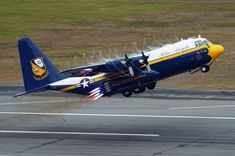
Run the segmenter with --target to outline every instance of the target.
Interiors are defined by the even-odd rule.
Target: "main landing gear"
[[[137,94],[142,93],[147,89],[144,87],[139,87],[133,90],[133,92]]]
[[[149,90],[151,90],[155,88],[156,86],[156,82],[152,83],[151,83],[146,86]]]
[[[124,95],[122,96],[129,97],[131,96],[133,92],[137,94],[143,93],[146,89],[146,88],[150,90],[154,89],[156,86],[156,82],[154,82],[147,85],[148,86],[143,86],[136,88],[133,90],[129,90],[122,93]]]
[[[202,65],[204,66],[200,66],[202,67],[200,68],[201,72],[205,73],[209,71],[210,69],[209,65]]]
[[[126,91],[122,93],[124,95],[122,96],[129,97],[132,95],[132,91]]]

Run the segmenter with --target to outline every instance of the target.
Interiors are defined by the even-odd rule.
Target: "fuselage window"
[[[203,44],[208,44],[210,42],[207,40],[202,41],[205,43]]]

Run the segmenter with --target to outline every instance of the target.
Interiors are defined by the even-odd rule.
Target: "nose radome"
[[[219,53],[220,56],[223,52],[224,54],[224,47],[221,45],[216,45],[217,53]]]
[[[209,54],[212,58],[213,61],[221,55],[224,51],[224,47],[221,45],[215,45],[211,46],[209,50]]]

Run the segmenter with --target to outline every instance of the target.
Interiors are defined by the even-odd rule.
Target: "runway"
[[[158,89],[134,96],[130,98],[125,98],[120,95],[102,98],[96,101],[90,101],[86,98],[81,96],[71,94],[50,92],[46,92],[14,98],[11,96],[21,91],[22,86],[0,86],[0,155],[69,155],[108,156],[112,155],[117,156],[156,156],[161,155],[165,156],[204,155],[218,156],[225,155],[235,155],[235,91],[202,91],[188,90],[166,89]]]

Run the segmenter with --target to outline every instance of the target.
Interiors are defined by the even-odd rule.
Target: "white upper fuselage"
[[[208,42],[207,39],[199,37],[197,38],[190,38],[183,40],[182,38],[182,40],[175,43],[165,45],[160,48],[153,50],[145,53],[150,56],[149,58],[149,62],[169,56],[175,54],[188,50],[195,48],[199,46],[205,45],[205,42],[202,41],[204,41]]]

